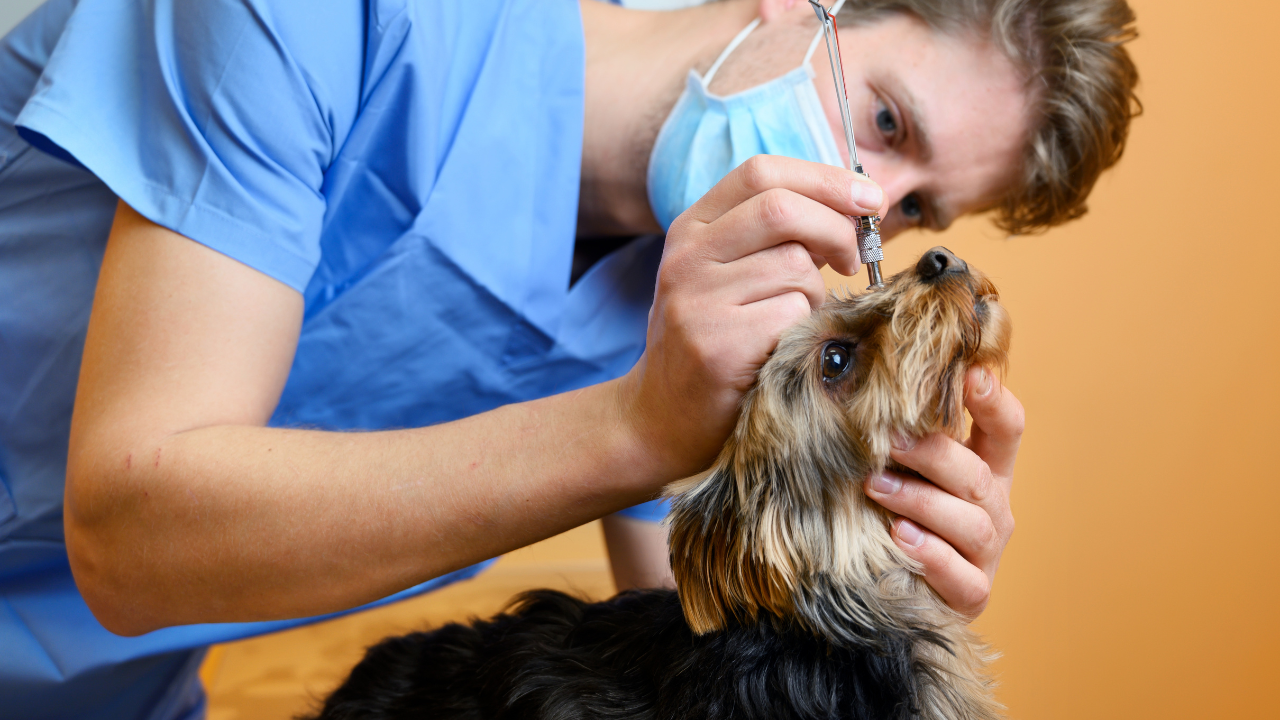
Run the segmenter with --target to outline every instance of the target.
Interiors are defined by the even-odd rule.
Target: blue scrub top
[[[569,277],[575,233],[583,112],[583,39],[575,0],[336,0],[318,3],[283,0],[50,0],[0,42],[0,718],[196,718],[204,708],[196,672],[205,645],[309,622],[200,625],[165,629],[137,638],[116,637],[97,624],[73,585],[62,535],[62,502],[68,429],[86,323],[117,195],[151,220],[286,283],[305,295],[305,317],[295,361],[272,424],[347,429],[424,426],[604,381],[625,373],[641,354],[662,238],[640,238],[602,260],[570,288]],[[426,591],[478,572],[479,565],[405,591],[396,598]],[[632,514],[656,520],[663,508],[652,504]]]

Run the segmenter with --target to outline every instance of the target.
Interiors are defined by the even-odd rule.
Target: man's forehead
[[[996,203],[1016,172],[1029,125],[1029,104],[1025,81],[1011,60],[989,41],[970,34],[953,35],[926,30],[933,38],[927,49],[915,44],[902,48],[896,60],[879,65],[878,81],[900,106],[914,139],[913,160],[921,165],[934,224],[942,230],[962,214],[987,208]]]

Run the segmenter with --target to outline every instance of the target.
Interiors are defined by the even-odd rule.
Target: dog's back
[[[914,692],[910,640],[886,638],[879,648],[838,649],[804,631],[787,631],[768,621],[702,636],[692,634],[674,590],[629,591],[605,602],[589,604],[559,592],[543,590],[522,595],[504,615],[470,625],[451,624],[434,631],[388,639],[370,649],[348,679],[326,702],[317,720],[484,719],[509,718],[556,720],[679,718],[778,720],[809,718],[887,719],[912,717]]]

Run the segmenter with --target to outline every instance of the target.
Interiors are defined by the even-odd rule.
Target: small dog
[[[678,590],[631,591],[594,605],[551,590],[526,593],[497,618],[384,640],[372,648],[316,716],[323,720],[398,720],[403,718],[682,719],[894,718],[985,719],[1001,716],[986,670],[987,648],[923,580],[918,565],[899,550],[890,537],[891,514],[863,495],[861,480],[888,467],[893,433],[922,436],[939,431],[959,440],[964,430],[963,385],[966,372],[974,364],[1004,370],[1011,327],[993,284],[943,247],[933,249],[878,291],[830,302],[785,334],[745,398],[737,426],[710,471],[671,485],[670,554]]]

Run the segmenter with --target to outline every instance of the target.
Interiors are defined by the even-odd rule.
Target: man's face
[[[1028,98],[1023,81],[1010,61],[990,43],[969,35],[949,35],[933,31],[913,16],[897,14],[866,24],[841,27],[840,36],[847,87],[859,157],[867,173],[884,188],[887,198],[882,233],[887,238],[913,226],[943,229],[960,215],[994,206],[1015,175],[1027,133]],[[710,89],[717,94],[729,95],[779,76],[797,66],[818,25],[805,2],[762,28],[728,59]],[[812,61],[817,88],[842,155],[846,154],[842,124],[824,43],[820,42]]]

